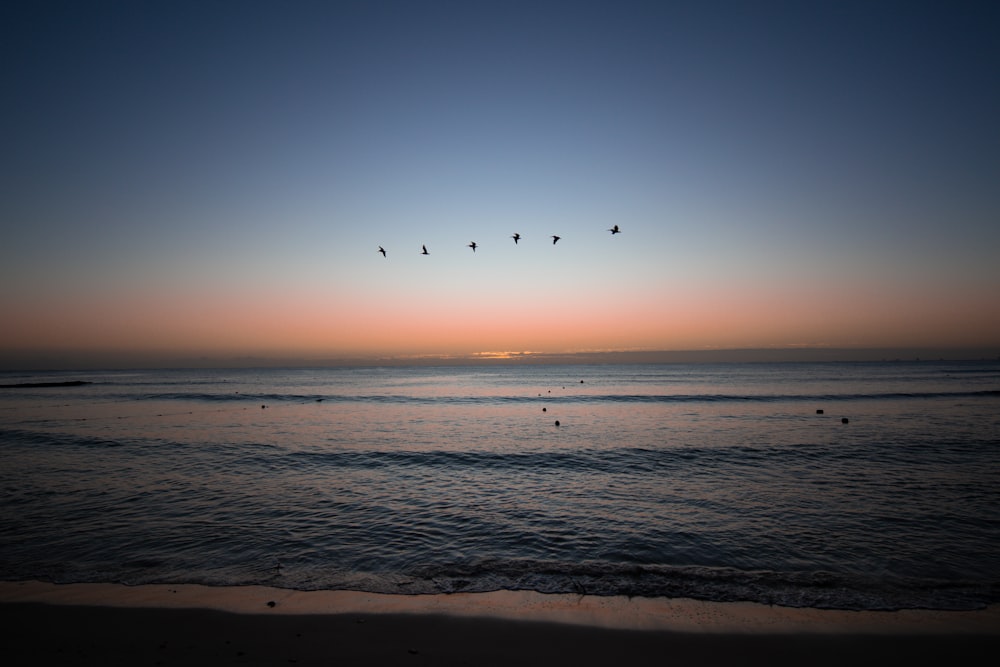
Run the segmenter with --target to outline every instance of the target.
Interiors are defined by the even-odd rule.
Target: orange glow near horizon
[[[257,354],[313,357],[433,355],[512,359],[525,351],[559,354],[586,351],[725,349],[729,348],[945,346],[990,345],[990,334],[1000,326],[1000,315],[983,307],[982,297],[959,300],[946,295],[934,301],[907,302],[876,294],[851,291],[814,297],[793,289],[763,293],[736,289],[651,297],[649,293],[626,297],[561,294],[558,299],[466,299],[458,295],[442,299],[373,298],[369,295],[261,292],[240,297],[220,294],[186,298],[169,297],[66,303],[57,308],[25,309],[4,332],[3,345],[8,349],[50,348],[88,350],[151,351],[219,355]],[[972,324],[955,331],[950,323],[961,318]],[[979,312],[978,320],[969,319],[968,311]]]

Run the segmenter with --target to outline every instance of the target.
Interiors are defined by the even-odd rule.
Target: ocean
[[[660,596],[840,609],[972,609],[1000,601],[1000,362],[915,361],[876,363],[775,363],[644,365],[522,365],[301,369],[154,370],[0,374],[0,579],[60,582],[189,583],[424,594],[509,589],[599,595]]]

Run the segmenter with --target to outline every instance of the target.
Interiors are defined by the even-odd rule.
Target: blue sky
[[[1000,346],[996,250],[1000,247],[1000,52],[995,3],[866,2],[804,3],[467,2],[245,3],[11,3],[1,9],[4,98],[0,166],[0,306],[12,316],[0,343],[7,360],[53,350],[314,356],[464,354],[487,350],[566,352],[585,350],[811,346]]]

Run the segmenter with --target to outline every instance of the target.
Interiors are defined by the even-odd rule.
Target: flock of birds
[[[621,233],[619,227],[616,223],[613,227],[607,230],[613,235]],[[516,246],[522,237],[519,233],[515,233],[511,236]],[[471,241],[468,245],[474,253],[479,246],[475,241]],[[383,257],[387,257],[387,251],[380,245],[377,252],[379,252]],[[554,245],[562,238],[559,236],[553,235],[551,236],[553,245]],[[420,254],[425,255],[429,255],[426,245],[422,245],[422,250]]]

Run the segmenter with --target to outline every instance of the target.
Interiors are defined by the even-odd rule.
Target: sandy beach
[[[748,603],[712,603],[687,600],[540,594],[526,591],[424,596],[394,596],[345,591],[308,592],[262,587],[215,588],[192,585],[45,584],[40,582],[0,582],[0,603],[5,631],[7,664],[188,665],[192,664],[307,665],[332,664],[475,665],[733,664],[940,664],[961,664],[1000,647],[1000,605],[977,611],[931,611],[861,612],[773,607]]]

